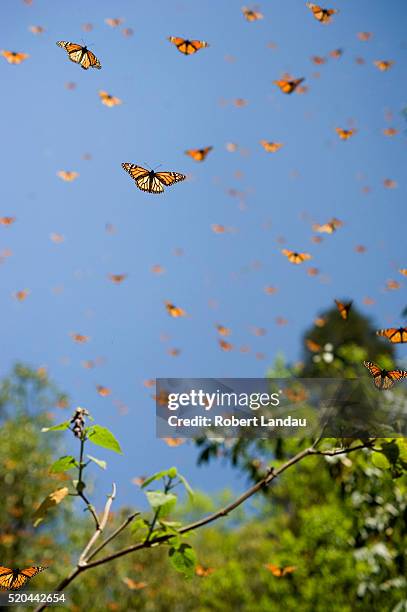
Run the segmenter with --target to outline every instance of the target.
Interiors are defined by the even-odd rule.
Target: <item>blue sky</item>
[[[11,66],[0,56],[2,125],[0,216],[16,216],[15,225],[0,228],[0,251],[8,247],[14,253],[0,265],[1,322],[1,374],[5,374],[17,359],[48,368],[51,377],[71,395],[73,405],[86,406],[100,423],[111,427],[124,446],[124,458],[110,457],[110,471],[100,479],[104,488],[115,478],[122,503],[141,499],[130,479],[175,463],[194,485],[211,491],[228,485],[243,486],[227,467],[195,468],[196,451],[187,445],[172,450],[155,437],[154,404],[142,380],[157,377],[261,377],[279,351],[293,361],[301,355],[301,334],[321,309],[330,306],[334,297],[349,297],[381,327],[401,322],[405,283],[397,268],[407,267],[405,243],[405,125],[399,111],[407,104],[404,90],[407,43],[405,32],[406,7],[402,0],[393,2],[391,12],[382,1],[335,2],[340,12],[327,27],[317,22],[301,0],[259,3],[265,19],[249,24],[242,16],[241,3],[234,0],[205,1],[33,1],[32,7],[16,0],[2,0],[0,48],[31,54],[20,66]],[[120,164],[127,161],[186,173],[191,178],[156,197],[138,191]],[[80,70],[54,42],[58,40],[85,41],[101,60],[103,70]],[[285,247],[313,253],[311,265],[320,269],[319,277],[307,276],[307,266],[292,266],[280,253],[279,237],[285,237]],[[307,95],[284,95],[271,83],[285,72],[306,77]],[[311,242],[311,224],[327,222],[333,215],[344,221],[344,227],[318,245]],[[172,35],[206,40],[211,46],[187,58],[166,40]],[[231,327],[234,351],[223,353],[217,345],[216,322]],[[214,146],[205,163],[198,164],[183,154],[187,148]],[[97,93],[101,88],[122,99],[123,105],[113,108],[102,106]],[[166,299],[187,310],[188,317],[172,320],[164,309]],[[340,46],[345,53],[319,67],[310,62],[311,55],[326,56]],[[358,133],[346,143],[339,140],[334,128],[355,125]],[[277,154],[267,154],[259,144],[260,138],[285,143]],[[60,169],[79,171],[79,179],[65,184],[55,175]],[[377,59],[396,60],[391,70],[381,73],[372,64]],[[105,363],[92,370],[83,369],[81,361],[102,356]],[[92,337],[86,345],[75,345],[68,333],[79,332]],[[118,287],[107,280],[108,273],[126,273],[129,277]],[[107,17],[124,17],[124,24],[115,30],[104,24]],[[236,228],[231,234],[213,234],[211,223]],[[403,285],[399,291],[385,291],[385,282],[393,277]],[[112,388],[112,395],[104,399],[96,394],[97,383]],[[244,208],[227,192],[231,188],[245,193]],[[12,297],[15,291],[27,288],[31,293],[21,304]],[[382,135],[383,128],[392,126],[401,131],[393,139]],[[154,263],[164,266],[166,273],[157,277],[149,271]],[[66,241],[57,245],[48,238],[52,232],[63,234]],[[113,399],[128,405],[128,414],[120,416]],[[42,24],[46,32],[34,37],[28,26]],[[357,39],[360,30],[374,33],[369,43]],[[266,336],[254,337],[251,326],[267,328]],[[226,151],[227,142],[237,143],[244,153]],[[383,179],[397,180],[397,189],[384,189]],[[270,297],[263,292],[266,285],[277,286],[278,292]],[[176,359],[165,352],[174,346],[182,351]],[[248,105],[238,109],[231,101],[246,98]],[[124,38],[122,28],[134,28],[134,37]],[[366,246],[366,253],[358,254],[353,250],[358,243]],[[376,300],[372,307],[362,305],[366,295]],[[275,325],[278,315],[289,320],[286,326]],[[106,222],[115,225],[116,234],[105,232]],[[91,22],[93,31],[84,33],[81,24]],[[241,345],[250,345],[250,353],[240,353]],[[77,83],[72,92],[64,87],[67,82]],[[183,248],[183,256],[174,256],[174,248]],[[366,60],[363,66],[354,61],[359,55]],[[255,359],[257,351],[265,354],[265,360]]]

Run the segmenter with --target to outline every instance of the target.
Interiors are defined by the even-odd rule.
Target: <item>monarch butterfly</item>
[[[386,188],[391,189],[393,189],[397,187],[397,183],[395,180],[391,179],[385,179],[383,182],[383,184]]]
[[[70,182],[76,179],[79,175],[80,174],[74,171],[68,171],[60,170],[62,171],[58,171],[57,176],[58,176],[63,180],[69,182]]]
[[[148,586],[148,583],[142,581],[138,582],[126,576],[122,578],[123,583],[131,590],[140,590]]]
[[[382,369],[376,364],[373,362],[368,361],[364,361],[363,364],[370,372],[373,377],[374,383],[377,388],[381,390],[387,390],[393,387],[394,384],[402,379],[407,377],[407,371],[398,369],[389,371]]]
[[[278,291],[279,290],[275,287],[271,286],[266,286],[264,289],[265,293],[269,295],[272,295]]]
[[[379,336],[385,337],[392,343],[403,343],[407,342],[407,327],[402,327],[398,328],[390,328],[378,330],[376,333]]]
[[[403,268],[399,269],[399,271],[402,275],[407,276],[407,268]]]
[[[393,290],[399,289],[400,287],[401,286],[399,282],[391,279],[386,282],[386,289]]]
[[[343,224],[339,219],[333,218],[325,224],[319,225],[321,224],[313,224],[312,229],[317,232],[324,233],[332,234],[337,229],[343,225]]]
[[[111,107],[122,104],[122,100],[119,98],[111,95],[106,92],[107,91],[100,90],[98,93],[101,100],[103,104],[109,107]]]
[[[359,32],[357,35],[360,41],[366,42],[367,41],[372,37],[372,33],[370,32]]]
[[[398,134],[398,130],[396,128],[392,128],[391,127],[387,128],[384,128],[383,130],[383,134],[387,136],[394,136]]]
[[[340,315],[342,319],[347,320],[352,304],[352,301],[351,301],[347,303],[343,303],[335,299],[336,300],[334,300]]]
[[[275,81],[272,82],[279,87],[282,92],[286,94],[290,94],[294,92],[297,88],[305,79],[304,78],[301,78],[297,79],[282,79]]]
[[[31,292],[27,289],[23,289],[25,290],[20,290],[15,293],[14,297],[20,302],[25,300],[29,294]]]
[[[86,70],[92,67],[92,68],[101,69],[101,65],[98,59],[94,54],[94,53],[87,49],[87,47],[75,43],[63,41],[58,41],[56,44],[60,47],[64,48],[67,51],[69,59],[75,63],[78,63],[82,68]]]
[[[267,569],[275,576],[280,578],[285,576],[285,575],[293,573],[296,569],[296,567],[294,566],[279,567],[279,566],[269,563],[270,564],[265,564],[266,569]]]
[[[127,278],[127,274],[109,274],[108,277],[112,282],[116,284],[120,284],[122,282]]]
[[[220,324],[218,324],[217,323],[216,328],[218,332],[221,336],[229,336],[231,332],[232,331],[228,328]]]
[[[96,389],[99,395],[103,397],[106,397],[110,395],[111,394],[111,390],[108,388],[102,385],[96,385]]]
[[[55,243],[60,243],[64,242],[64,237],[62,234],[56,233],[55,234],[54,232],[50,234],[50,239]]]
[[[315,353],[319,352],[322,348],[322,346],[316,342],[309,338],[308,337],[305,341],[307,347],[310,351]]]
[[[155,194],[164,193],[164,186],[170,186],[177,182],[185,180],[186,176],[180,173],[167,171],[163,172],[155,172],[130,163],[122,163],[123,169],[128,172],[135,182],[138,188],[143,191]]]
[[[340,128],[335,128],[336,131],[339,136],[339,138],[343,140],[347,140],[353,136],[356,132],[356,129],[352,129],[348,130]]]
[[[377,60],[373,62],[376,67],[381,71],[386,71],[390,69],[393,66],[394,62],[394,61],[379,60],[378,62]]]
[[[105,21],[105,23],[111,27],[117,27],[122,24],[124,20],[121,18],[106,18]]]
[[[5,216],[7,217],[1,217],[0,220],[0,224],[3,225],[7,226],[12,224],[15,222],[16,218],[14,217],[9,217]]]
[[[230,351],[233,349],[233,345],[225,340],[219,339],[218,341],[220,348],[224,351]]]
[[[0,565],[0,589],[5,591],[10,590],[18,590],[24,586],[29,580],[37,574],[48,568],[44,566],[32,566],[22,570],[18,569],[11,569]]]
[[[177,447],[181,445],[186,442],[186,439],[184,438],[177,438],[165,437],[167,438],[163,438],[163,439],[168,446],[171,447]]]
[[[329,54],[331,58],[338,59],[343,55],[343,50],[340,48],[332,50]]]
[[[189,156],[196,161],[204,161],[209,152],[214,148],[212,146],[208,146],[208,147],[200,149],[193,149],[187,150],[186,149],[185,154]]]
[[[165,270],[160,264],[156,264],[151,267],[151,272],[157,274],[162,274],[166,271]]]
[[[317,276],[319,273],[319,269],[314,267],[310,267],[307,271],[307,274],[310,276]]]
[[[90,338],[89,336],[83,335],[79,333],[77,333],[71,332],[70,335],[75,342],[82,344],[88,342]]]
[[[331,22],[333,15],[338,13],[339,11],[335,9],[324,9],[317,5],[307,1],[306,6],[312,11],[315,18],[322,23],[327,23]]]
[[[209,47],[208,43],[204,41],[183,39],[183,38],[171,36],[167,39],[175,45],[179,52],[185,55],[191,55],[203,48]]]
[[[13,52],[5,50],[3,50],[2,52],[1,50],[1,55],[5,58],[8,63],[16,65],[20,64],[29,57],[29,54],[23,53]]]
[[[296,264],[300,264],[307,260],[311,259],[312,257],[310,254],[306,253],[300,253],[287,249],[282,249],[282,254],[286,256],[291,263]]]
[[[262,145],[266,152],[272,152],[272,153],[276,152],[283,147],[283,143],[275,142],[271,142],[264,140],[260,140],[260,144]]]
[[[256,21],[257,20],[263,19],[263,15],[261,12],[250,9],[246,7],[242,7],[242,10],[243,14],[247,21],[252,22]]]
[[[324,57],[320,56],[313,56],[312,55],[311,60],[315,65],[321,65],[325,64],[327,60]]]
[[[38,25],[36,26],[32,25],[28,27],[32,34],[40,34],[44,32],[45,30],[46,29],[42,26]]]
[[[304,401],[308,398],[308,394],[306,390],[301,386],[300,387],[292,388],[288,388],[284,389],[284,395],[291,401],[295,403],[303,402]]]
[[[186,315],[186,313],[182,308],[178,307],[171,303],[167,301],[166,300],[165,304],[168,314],[173,317],[176,318],[181,317]]]

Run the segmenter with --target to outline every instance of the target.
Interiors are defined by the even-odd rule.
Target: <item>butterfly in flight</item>
[[[306,2],[306,6],[312,11],[314,18],[322,23],[330,23],[333,15],[338,13],[339,11],[335,9],[326,9],[319,6],[310,2]]]
[[[340,128],[335,128],[336,131],[340,139],[344,140],[348,140],[350,138],[356,133],[356,129],[352,129],[348,130]]]
[[[387,390],[393,387],[394,384],[407,377],[407,370],[402,370],[398,369],[389,371],[385,369],[380,368],[376,363],[368,361],[364,361],[363,363],[370,372],[373,377],[374,383],[377,388],[381,390]]]
[[[168,314],[173,317],[176,318],[185,316],[186,314],[185,310],[181,308],[176,306],[170,302],[166,300],[165,304]]]
[[[48,568],[44,566],[33,566],[20,570],[18,568],[14,570],[0,565],[0,589],[5,591],[8,590],[18,590],[24,586],[29,580],[37,574]]]
[[[175,45],[179,52],[185,55],[190,55],[194,54],[201,49],[210,46],[206,41],[192,40],[185,39],[178,37],[171,36],[167,39]]]
[[[244,16],[247,21],[252,22],[262,19],[263,19],[263,15],[261,12],[250,9],[246,7],[243,7],[242,10]]]
[[[394,63],[394,61],[378,60],[377,60],[373,62],[376,67],[381,71],[386,71],[390,69]]]
[[[274,564],[269,563],[265,565],[266,569],[267,569],[275,576],[280,578],[292,573],[296,570],[296,566],[292,566],[280,567]]]
[[[200,149],[190,149],[185,151],[185,154],[191,157],[193,160],[198,161],[204,161],[209,152],[214,148],[212,146],[208,146],[208,147]]]
[[[272,82],[279,87],[282,92],[286,94],[290,94],[294,92],[297,88],[305,79],[304,78],[294,79],[290,79],[282,79],[275,81]]]
[[[20,52],[21,53],[4,50],[2,52],[1,50],[1,55],[5,58],[8,63],[13,64],[15,65],[20,64],[29,57],[29,54],[24,53]]]
[[[296,264],[300,264],[307,260],[311,259],[312,257],[310,254],[306,253],[300,253],[287,249],[282,249],[282,254],[286,256],[291,263]]]
[[[347,320],[352,304],[352,301],[345,303],[343,303],[335,299],[336,300],[334,300],[340,315],[342,319]]]
[[[276,152],[283,147],[283,143],[275,142],[270,142],[263,139],[264,140],[260,140],[260,144],[262,145],[266,152],[272,152],[272,153]]]
[[[107,91],[100,90],[98,93],[102,103],[107,106],[111,107],[122,104],[122,100],[119,98],[111,95],[106,92]]]
[[[69,59],[73,62],[79,64],[82,68],[86,70],[92,67],[92,68],[101,69],[101,65],[99,60],[94,54],[94,53],[87,49],[87,47],[75,43],[63,41],[58,41],[56,44],[67,51]]]
[[[186,176],[180,173],[167,171],[161,172],[155,172],[130,163],[122,163],[123,169],[127,171],[133,179],[140,190],[155,194],[164,193],[164,186],[167,187],[172,185],[177,182],[185,180]]]
[[[390,328],[378,330],[376,333],[379,336],[384,337],[392,343],[403,343],[407,342],[407,327],[402,327],[398,328]]]
[[[57,175],[63,180],[69,182],[70,182],[76,179],[79,175],[80,174],[74,171],[68,171],[60,170],[62,171],[58,171]]]
[[[13,217],[6,216],[0,218],[0,224],[3,225],[8,226],[14,223],[16,219],[17,218]]]
[[[202,566],[203,565],[198,564],[195,568],[195,575],[196,575],[200,577],[205,577],[209,576],[213,573],[215,572],[215,568]]]
[[[343,225],[343,224],[339,219],[333,218],[331,220],[324,224],[313,224],[312,228],[314,232],[326,233],[331,234]]]

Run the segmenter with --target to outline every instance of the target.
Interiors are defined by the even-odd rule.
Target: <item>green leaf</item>
[[[141,530],[147,531],[147,530],[149,526],[148,522],[144,519],[142,518],[138,518],[138,519],[132,522],[130,528],[130,530],[133,535],[137,533]]]
[[[60,431],[68,429],[70,423],[71,422],[67,421],[60,424],[49,427],[44,427],[40,430],[43,432],[54,431]]]
[[[190,498],[194,498],[194,494],[193,490],[189,484],[185,477],[178,473],[178,477],[184,486]]]
[[[86,457],[95,463],[102,469],[106,469],[107,466],[107,462],[96,458],[90,455],[86,455],[88,456]]]
[[[113,434],[106,428],[99,425],[94,425],[86,429],[86,434],[90,442],[102,447],[113,451],[122,455],[122,451],[119,443]]]
[[[146,494],[149,503],[151,507],[155,510],[159,510],[159,517],[161,518],[167,516],[174,508],[177,502],[177,498],[176,495],[169,493],[164,493],[160,491],[147,491]]]
[[[169,470],[164,470],[154,474],[145,480],[141,486],[141,488],[145,488],[147,486],[152,482],[156,480],[158,480],[168,475]]]
[[[79,465],[75,458],[72,456],[61,456],[58,460],[54,462],[50,468],[50,473],[59,473],[67,471],[75,467],[78,467]]]
[[[177,548],[173,547],[169,549],[169,558],[172,565],[176,570],[182,574],[187,577],[191,577],[194,573],[195,566],[197,561],[195,552],[189,544],[183,543]]]
[[[377,467],[380,469],[385,470],[389,469],[390,465],[390,464],[387,458],[383,453],[379,452],[375,452],[373,455],[372,459],[372,463]]]

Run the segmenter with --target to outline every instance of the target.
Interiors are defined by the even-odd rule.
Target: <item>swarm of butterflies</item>
[[[122,167],[130,176],[139,190],[151,194],[163,194],[166,188],[186,179],[186,175],[176,171],[157,171],[129,162],[123,162]],[[12,569],[0,566],[0,590],[17,590],[25,586],[30,579],[47,568],[43,566],[34,566],[23,569]],[[103,67],[97,56],[86,46],[73,42],[57,41],[56,45],[66,51],[69,61],[78,64],[84,71],[93,68],[99,70]],[[389,371],[370,361],[363,361],[364,365],[371,374],[375,387],[380,390],[390,390],[395,383],[407,377],[407,370],[395,369]],[[207,41],[171,36],[167,38],[178,52],[186,56],[193,55],[209,46]],[[285,95],[306,93],[307,88],[303,85],[305,78],[285,74],[272,82]],[[325,25],[330,24],[339,11],[333,8],[324,8],[312,2],[306,2],[306,6],[317,21]],[[392,327],[376,331],[377,335],[385,338],[393,344],[407,343],[407,327]],[[280,251],[290,264],[299,265],[313,258],[310,253],[284,248]],[[332,234],[344,224],[339,219],[333,218],[321,224],[314,223],[311,229],[318,234]],[[233,345],[226,339],[231,333],[229,328],[217,323],[218,343],[223,352],[233,350]],[[0,54],[9,64],[17,65],[30,58],[27,53],[4,50]],[[186,150],[185,154],[197,162],[203,162],[212,150],[212,145],[200,148]],[[269,563],[264,566],[274,576],[280,578],[291,575],[296,570],[295,566],[282,567]],[[263,14],[256,8],[242,7],[243,17],[250,23],[263,20]],[[101,89],[98,94],[103,105],[110,107],[120,105],[123,101]],[[346,322],[351,311],[352,301],[344,302],[334,299],[341,319]],[[176,318],[188,316],[184,309],[167,300],[164,306],[170,316]],[[340,140],[347,141],[358,133],[356,128],[345,128],[337,126],[335,130]],[[261,139],[260,144],[266,153],[277,153],[285,144]],[[78,178],[79,174],[71,170],[60,170],[57,174],[61,180],[71,182]],[[381,72],[389,71],[395,62],[389,60],[375,60],[374,65]],[[88,342],[89,336],[76,332],[71,332],[72,341],[81,344]],[[121,284],[126,278],[127,274],[109,274],[108,279],[115,284]],[[196,574],[202,577],[209,576],[215,569],[197,566]],[[96,385],[97,392],[103,397],[110,395],[111,390],[103,385]],[[234,230],[215,223],[211,229],[219,234]],[[24,289],[15,293],[15,298],[22,302],[29,294],[29,289]],[[121,26],[123,19],[105,19],[110,28]],[[371,39],[371,32],[359,32],[358,37],[363,43]],[[1,225],[13,225],[15,217],[1,217]],[[45,30],[42,26],[30,26],[30,31],[37,36]],[[396,182],[389,178],[384,180],[384,186],[390,189],[396,188]],[[318,351],[320,346],[308,339],[307,344],[310,351]],[[336,49],[330,52],[330,56],[337,59],[341,57],[343,49]],[[396,281],[390,280],[387,284],[387,289],[397,289],[401,285]],[[315,55],[311,60],[318,65],[325,63],[326,59]],[[387,128],[383,131],[386,136],[395,136],[397,129]],[[65,239],[60,234],[52,234],[51,239],[55,242],[61,242]],[[239,98],[234,101],[236,107],[246,106],[246,100]],[[143,588],[146,583],[128,583],[129,588]],[[234,153],[239,147],[233,143],[228,143],[227,150]],[[262,328],[254,328],[253,333],[260,336],[266,333]],[[152,270],[156,274],[163,273],[163,268],[157,264]],[[270,285],[264,291],[271,295],[278,290]],[[132,36],[133,32],[130,28],[124,28],[123,36]],[[319,273],[318,268],[309,268],[308,273],[313,276]],[[175,446],[183,441],[168,439],[168,445]],[[83,24],[84,31],[91,31],[93,24]],[[84,367],[94,367],[96,360],[86,362]],[[278,316],[277,324],[285,324],[287,320]],[[168,352],[175,356],[180,352],[174,347]],[[322,241],[322,236],[313,236],[313,242]],[[363,253],[364,247],[360,244],[355,251]],[[73,89],[76,84],[68,82],[67,89]],[[407,277],[407,269],[403,268],[399,272]],[[167,403],[168,397],[156,399]],[[361,58],[357,58],[358,64],[365,61]],[[32,0],[23,0],[29,5]],[[3,253],[2,258],[10,254]]]

